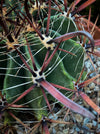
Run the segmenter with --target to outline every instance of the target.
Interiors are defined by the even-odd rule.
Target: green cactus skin
[[[9,103],[10,103],[16,98],[12,98],[15,96],[17,97],[16,95],[20,94],[25,90],[25,86],[18,86],[18,85],[23,83],[25,82],[23,78],[17,78],[16,75],[23,76],[24,76],[24,72],[22,67],[20,70],[19,70],[19,68],[20,66],[18,65],[22,65],[22,62],[19,57],[17,53],[14,51],[15,52],[11,52],[10,55],[9,53],[10,57],[8,57],[7,66],[8,70],[7,68],[6,75],[4,81],[4,85],[3,94],[6,94],[6,98]],[[18,74],[16,74],[18,69],[19,71]],[[14,76],[9,76],[12,75]]]
[[[66,33],[72,32],[77,30],[77,28],[73,20],[72,19],[65,16],[61,14],[56,15],[52,16],[51,15],[50,22],[51,22],[50,25],[50,29],[55,30],[53,31],[57,32],[62,35]],[[48,18],[45,18],[44,21],[44,27],[46,27],[47,21]]]
[[[34,90],[32,90],[29,94],[25,96],[25,99],[24,103],[30,102],[28,105],[32,108],[33,108],[35,116],[38,120],[42,120],[41,119],[43,115],[46,116],[47,116],[47,109],[46,108],[42,108],[46,106],[46,102],[44,98],[41,90],[40,87],[35,87]],[[25,83],[26,82],[32,81],[32,74],[30,72],[26,70],[24,70],[25,74],[25,76],[31,77],[30,79],[26,79]],[[30,58],[30,54],[29,54],[27,46],[26,45],[25,50],[27,58],[28,60]],[[24,87],[26,87],[26,89],[27,89],[33,85],[33,82],[32,82]],[[36,65],[39,69],[39,65],[36,59],[35,60]],[[33,63],[29,62],[30,63],[30,67],[33,68],[32,64]],[[35,109],[37,110],[34,110]]]
[[[83,66],[84,58],[84,50],[82,46],[74,41],[75,40],[67,40],[63,45],[63,49],[69,51],[71,50],[72,53],[76,55],[74,56],[73,56],[69,54],[66,56],[65,57],[63,60],[63,63],[65,68],[70,75],[76,79],[78,78]],[[65,54],[62,52],[61,51],[60,57],[63,58]]]
[[[80,44],[76,43],[77,38],[74,38],[74,40],[71,39],[62,43],[60,47],[75,54],[75,56],[68,54],[64,52],[57,52],[54,56],[49,65],[45,71],[45,72],[53,66],[52,70],[53,70],[50,74],[48,73],[44,73],[47,81],[53,83],[72,89],[74,88],[73,81],[75,81],[82,69],[84,57],[84,53],[83,49]],[[32,76],[30,72],[26,69],[22,68],[18,71],[18,70],[14,69],[8,69],[5,76],[3,94],[5,93],[7,99],[9,103],[13,102],[18,95],[22,93],[29,88],[33,84],[32,81]],[[26,103],[29,107],[33,108],[36,117],[39,121],[42,117],[42,115],[47,115],[47,108],[43,109],[46,105],[46,103],[41,91],[40,87],[36,87],[28,94],[22,99],[18,102],[18,104],[22,104]],[[76,26],[71,19],[65,17],[60,15],[55,15],[51,16],[51,20],[49,32],[50,32],[50,36],[54,38],[66,33],[67,32],[75,31],[77,30]],[[38,38],[34,32],[31,32],[23,35],[27,37],[28,43],[30,43],[30,47],[36,63],[37,68],[41,69],[39,68],[42,66],[44,59],[47,50],[42,43],[39,37]],[[22,61],[21,61],[20,57],[15,57],[18,56],[19,55],[15,52],[11,52],[10,56],[15,58],[14,59],[15,61],[12,60],[12,58],[9,59],[7,64],[7,68],[15,68],[20,66],[14,62],[16,61],[20,64],[23,65]],[[25,46],[20,49],[27,59],[30,59],[30,57],[27,46]],[[42,31],[44,35],[46,33],[44,32],[46,28],[47,18],[45,18],[43,24],[44,22],[44,30],[42,27],[41,30]],[[53,100],[54,102],[54,98],[50,95],[47,95],[49,100]],[[18,78],[17,76],[18,74],[19,75],[27,78],[23,79],[25,78]],[[31,61],[28,62],[31,68],[33,68],[32,65]],[[10,74],[15,75],[15,77],[12,77],[8,75]],[[23,83],[27,83],[28,82],[29,84],[24,85]],[[18,86],[16,85],[23,84],[22,86]],[[55,67],[57,63],[59,63],[56,68]],[[65,94],[67,93],[63,91],[61,91]],[[61,28],[58,30],[60,26],[61,24]],[[57,62],[54,66],[55,61]],[[18,73],[17,75],[16,75],[17,71],[19,72]],[[40,95],[41,97],[37,99]],[[15,88],[11,87],[16,86]],[[81,57],[80,61],[79,57]],[[12,97],[16,96],[15,98]],[[41,51],[38,50],[42,49],[41,50]],[[31,41],[30,39],[31,36]],[[30,100],[35,100],[33,101]]]
[[[5,75],[6,72],[5,67],[6,69],[7,64],[6,59],[7,61],[7,56],[3,53],[6,51],[5,46],[2,41],[1,43],[0,41],[0,46],[2,46],[0,49],[0,90],[3,89],[4,73]],[[3,48],[2,49],[2,47],[3,47]]]

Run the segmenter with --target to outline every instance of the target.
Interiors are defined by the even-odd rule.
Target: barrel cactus
[[[2,13],[0,17],[2,21],[0,23],[1,27],[0,28],[6,35],[6,40],[4,37],[2,42],[0,43],[4,45],[0,48],[1,56],[5,56],[1,59],[2,65],[0,63],[1,69],[6,70],[6,73],[0,72],[4,77],[3,84],[1,85],[2,89],[2,95],[6,95],[7,105],[9,108],[14,104],[23,106],[27,106],[27,110],[29,109],[33,110],[34,115],[39,121],[44,116],[48,116],[48,108],[52,113],[51,104],[53,104],[48,102],[53,102],[59,101],[61,106],[63,105],[76,112],[92,119],[96,118],[93,114],[70,99],[74,96],[72,95],[79,91],[75,89],[75,84],[83,69],[84,63],[84,56],[87,50],[87,45],[89,45],[90,52],[93,52],[94,48],[94,42],[93,38],[90,33],[82,29],[79,32],[79,27],[74,20],[79,17],[76,13],[83,9],[94,1],[90,2],[89,1],[79,8],[75,10],[75,6],[80,1],[76,0],[68,9],[66,0],[65,1],[55,0],[54,2],[50,0],[46,1],[38,0],[34,1],[26,0],[24,3],[20,1],[13,7],[12,1],[5,1],[4,5],[7,4],[7,9],[10,5],[10,9],[5,13],[7,14]],[[82,80],[84,80],[85,71],[82,76]],[[2,51],[3,47],[8,50]],[[3,7],[3,2],[2,5],[2,11],[4,10]],[[6,15],[6,18],[3,17]],[[9,17],[12,16],[12,18]]]

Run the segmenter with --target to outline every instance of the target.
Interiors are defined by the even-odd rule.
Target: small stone
[[[76,131],[74,129],[70,129],[70,132],[68,133],[72,134]]]
[[[89,118],[85,118],[84,121],[84,125],[86,125],[89,121],[90,123],[90,119]]]
[[[80,105],[82,105],[82,102],[80,101],[77,103]]]
[[[53,124],[57,124],[57,125],[53,127],[54,126],[51,127],[50,125],[50,131],[51,129],[50,134],[51,134],[52,131],[52,134],[56,134],[59,130],[59,125],[57,123],[53,123]]]
[[[100,67],[98,67],[98,73],[100,73]]]
[[[95,67],[96,70],[97,67],[95,63],[93,67],[91,64],[90,70],[93,71]]]
[[[98,62],[96,63],[99,68],[100,66],[100,61],[96,61]]]
[[[98,124],[98,128],[100,131],[100,124]]]
[[[57,134],[62,134],[62,132],[60,131],[58,131]]]
[[[100,61],[100,57],[98,57],[98,61]]]
[[[86,68],[90,68],[91,66],[91,62],[88,61],[86,62],[85,63]]]
[[[59,124],[59,127],[64,127],[66,125],[64,124]]]
[[[63,130],[63,134],[69,134],[69,128]]]
[[[86,126],[90,129],[91,129],[93,124],[91,123],[87,123]]]
[[[94,115],[97,115],[97,112],[94,110],[92,111]]]
[[[56,134],[56,132],[55,128],[52,128],[52,133],[55,134]]]
[[[100,48],[97,48],[98,51],[100,51]]]
[[[55,128],[58,129],[58,127],[57,123],[52,123],[51,126],[51,128]]]
[[[74,134],[77,134],[77,131],[74,131]]]
[[[90,89],[94,89],[95,88],[95,84],[93,83],[92,82],[89,86]]]
[[[76,126],[76,131],[79,132],[81,130],[77,127]]]
[[[82,122],[83,118],[80,114],[76,114],[75,117],[77,121],[78,122]]]
[[[49,117],[49,119],[57,120],[58,118],[58,117],[55,113],[54,115],[50,114]]]
[[[21,132],[17,130],[18,134],[23,134],[25,132]]]
[[[90,68],[87,68],[87,73],[88,75],[91,71]]]
[[[91,58],[94,63],[95,61],[95,59],[93,55],[91,55]]]
[[[86,92],[90,94],[92,91],[88,90]]]
[[[89,129],[86,125],[83,125],[82,128],[86,130],[90,130]]]
[[[97,124],[97,122],[93,120],[93,126],[96,126]]]
[[[94,91],[99,91],[100,90],[98,86],[95,86]]]
[[[92,77],[96,75],[96,72],[92,73],[88,76]]]

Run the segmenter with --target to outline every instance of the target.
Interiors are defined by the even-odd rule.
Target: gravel
[[[94,120],[89,119],[71,111],[68,114],[64,119],[64,117],[66,113],[66,109],[64,112],[62,109],[61,114],[62,118],[63,116],[62,120],[66,119],[64,120],[68,122],[71,122],[71,120],[74,124],[75,125],[71,125],[59,124],[59,127],[52,128],[55,129],[55,133],[53,134],[100,134],[100,118],[97,113],[96,111],[95,111],[91,108],[90,107],[86,102],[81,99],[79,99],[75,101],[79,102],[77,103],[83,106],[84,107],[85,107],[94,114],[97,118]],[[91,55],[91,58],[93,62],[94,66],[94,67],[92,65],[89,59],[86,58],[85,63],[85,69],[89,75],[87,75],[88,79],[93,77],[97,75],[99,72],[100,74],[100,57],[98,57]],[[100,102],[100,88],[98,84],[93,82],[88,85],[88,86],[84,88],[85,93],[93,100],[95,100],[94,102],[98,105]],[[97,70],[97,72],[95,72],[95,70],[96,68]],[[59,121],[59,117],[58,115],[58,119]],[[100,79],[99,77],[98,82]],[[100,49],[98,49],[99,50],[100,52]],[[95,69],[93,68],[95,67]],[[61,121],[61,118],[60,119]]]

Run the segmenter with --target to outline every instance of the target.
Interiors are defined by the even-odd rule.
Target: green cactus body
[[[6,64],[7,56],[4,54],[6,50],[5,48],[5,44],[4,46],[2,42],[0,42],[0,46],[2,46],[0,49],[0,90],[3,89],[4,73],[5,74],[6,73],[6,69],[7,63]],[[3,48],[2,49],[2,47],[3,47]]]
[[[78,76],[82,69],[84,56],[84,52],[82,47],[81,46],[81,45],[76,43],[77,38],[74,38],[74,40],[69,39],[71,40],[66,41],[61,44],[60,48],[71,52],[76,55],[73,55],[63,52],[58,51],[53,57],[49,64],[44,73],[45,79],[49,82],[66,87],[72,89],[74,89],[73,81],[76,81],[77,76]],[[12,57],[14,57],[14,61],[11,57],[8,61],[7,66],[8,70],[7,70],[4,82],[4,87],[3,94],[6,93],[7,100],[11,103],[17,97],[26,90],[34,84],[32,80],[32,75],[27,68],[23,68],[24,65],[23,64],[20,58],[16,53],[17,52],[13,52],[9,54]],[[20,104],[25,104],[32,108],[34,111],[35,115],[39,121],[41,119],[42,115],[47,115],[47,109],[45,108],[46,104],[45,100],[42,94],[40,87],[36,87],[22,99],[17,103]],[[71,19],[65,17],[60,14],[59,15],[55,15],[51,16],[50,20],[50,24],[49,33],[50,38],[58,37],[59,36],[69,32],[75,31],[77,30],[76,26]],[[26,36],[32,52],[37,68],[40,69],[43,63],[47,50],[46,46],[44,45],[42,40],[33,32],[29,32],[31,33],[25,33],[24,36]],[[30,56],[27,46],[25,46],[21,47],[25,49],[22,50],[20,49],[31,69],[33,69]],[[46,38],[45,34],[47,21],[47,18],[45,18],[43,24],[44,28],[41,28],[41,31],[45,37]],[[51,54],[54,48],[52,48],[56,46],[59,44],[52,44],[55,46],[47,46],[48,47],[52,47],[51,51],[50,55]],[[47,95],[49,100],[53,100],[54,101],[53,97],[50,96],[52,95]],[[19,64],[22,65],[21,69],[9,69],[11,68],[15,68],[20,67],[18,64]],[[61,92],[66,95],[66,90]],[[10,76],[10,74],[15,76],[14,77]],[[23,78],[18,77],[16,76],[20,76]],[[68,96],[70,93],[67,94]],[[25,40],[24,37],[23,40]],[[81,57],[80,59],[78,58]]]
[[[22,87],[22,82],[23,83],[25,82],[23,78],[20,77],[25,77],[24,76],[24,72],[22,67],[20,70],[20,65],[22,65],[22,62],[16,52],[15,51],[11,53],[10,52],[7,63],[7,68],[6,75],[4,81],[4,85],[3,94],[6,94],[6,98],[9,103],[10,103],[14,100],[16,100],[14,99],[19,96],[16,96],[20,94],[25,90],[25,88],[24,84]],[[20,85],[21,83],[21,86],[18,85]],[[19,104],[21,103],[20,101]],[[17,77],[18,75],[19,77]]]
[[[74,55],[66,54],[66,57],[65,54],[63,52],[61,52],[60,57],[62,58],[65,56],[65,58],[63,59],[63,63],[65,68],[70,75],[76,79],[77,79],[81,71],[83,66],[84,56],[84,50],[82,46],[74,41],[75,40],[67,40],[67,41],[63,43],[62,48],[65,50],[70,51],[74,54],[76,55]]]
[[[25,99],[24,104],[26,101],[26,105],[29,105],[33,110],[35,114],[35,116],[39,121],[41,119],[43,115],[47,116],[46,102],[44,98],[41,90],[40,87],[35,87],[30,93],[25,96]],[[25,72],[25,76],[31,77],[29,78],[31,79],[26,79],[26,82],[32,81],[31,83],[25,86],[26,88],[27,89],[33,85],[34,83],[33,84],[32,78],[32,74],[27,70],[23,71]],[[27,59],[30,59],[30,54],[29,54],[27,46],[25,46],[25,50]],[[32,63],[33,62],[29,61],[29,64],[31,68],[33,68]],[[36,59],[35,60],[36,65],[39,69],[39,65]]]
[[[82,46],[76,42],[77,40],[78,42],[78,38],[74,38],[72,39],[74,40],[70,39],[62,43],[61,48],[68,51],[73,53],[74,55],[75,53],[75,56],[69,55],[71,54],[66,54],[66,57],[65,54],[66,53],[62,52],[60,54],[60,58],[63,58],[64,56],[63,63],[66,70],[72,77],[77,78],[78,78],[80,72],[81,72],[83,64],[84,56],[84,51]],[[74,22],[71,18],[66,17],[60,14],[59,15],[51,16],[50,23],[51,21],[50,26],[50,30],[51,30],[50,33],[52,33],[51,31],[53,30],[55,31],[54,35],[55,34],[55,32],[57,37],[58,33],[61,35],[62,35],[66,33],[73,32],[77,30],[77,28]],[[47,19],[47,17],[44,21],[44,27],[46,27]],[[76,41],[74,41],[75,39]],[[53,35],[52,36],[53,38]]]
[[[66,33],[72,32],[77,30],[77,28],[73,20],[72,19],[67,17],[62,14],[56,14],[58,15],[51,16],[50,21],[50,29],[55,30],[53,31],[57,32],[62,35]],[[44,21],[44,27],[46,27],[47,21],[48,18],[45,18]]]

